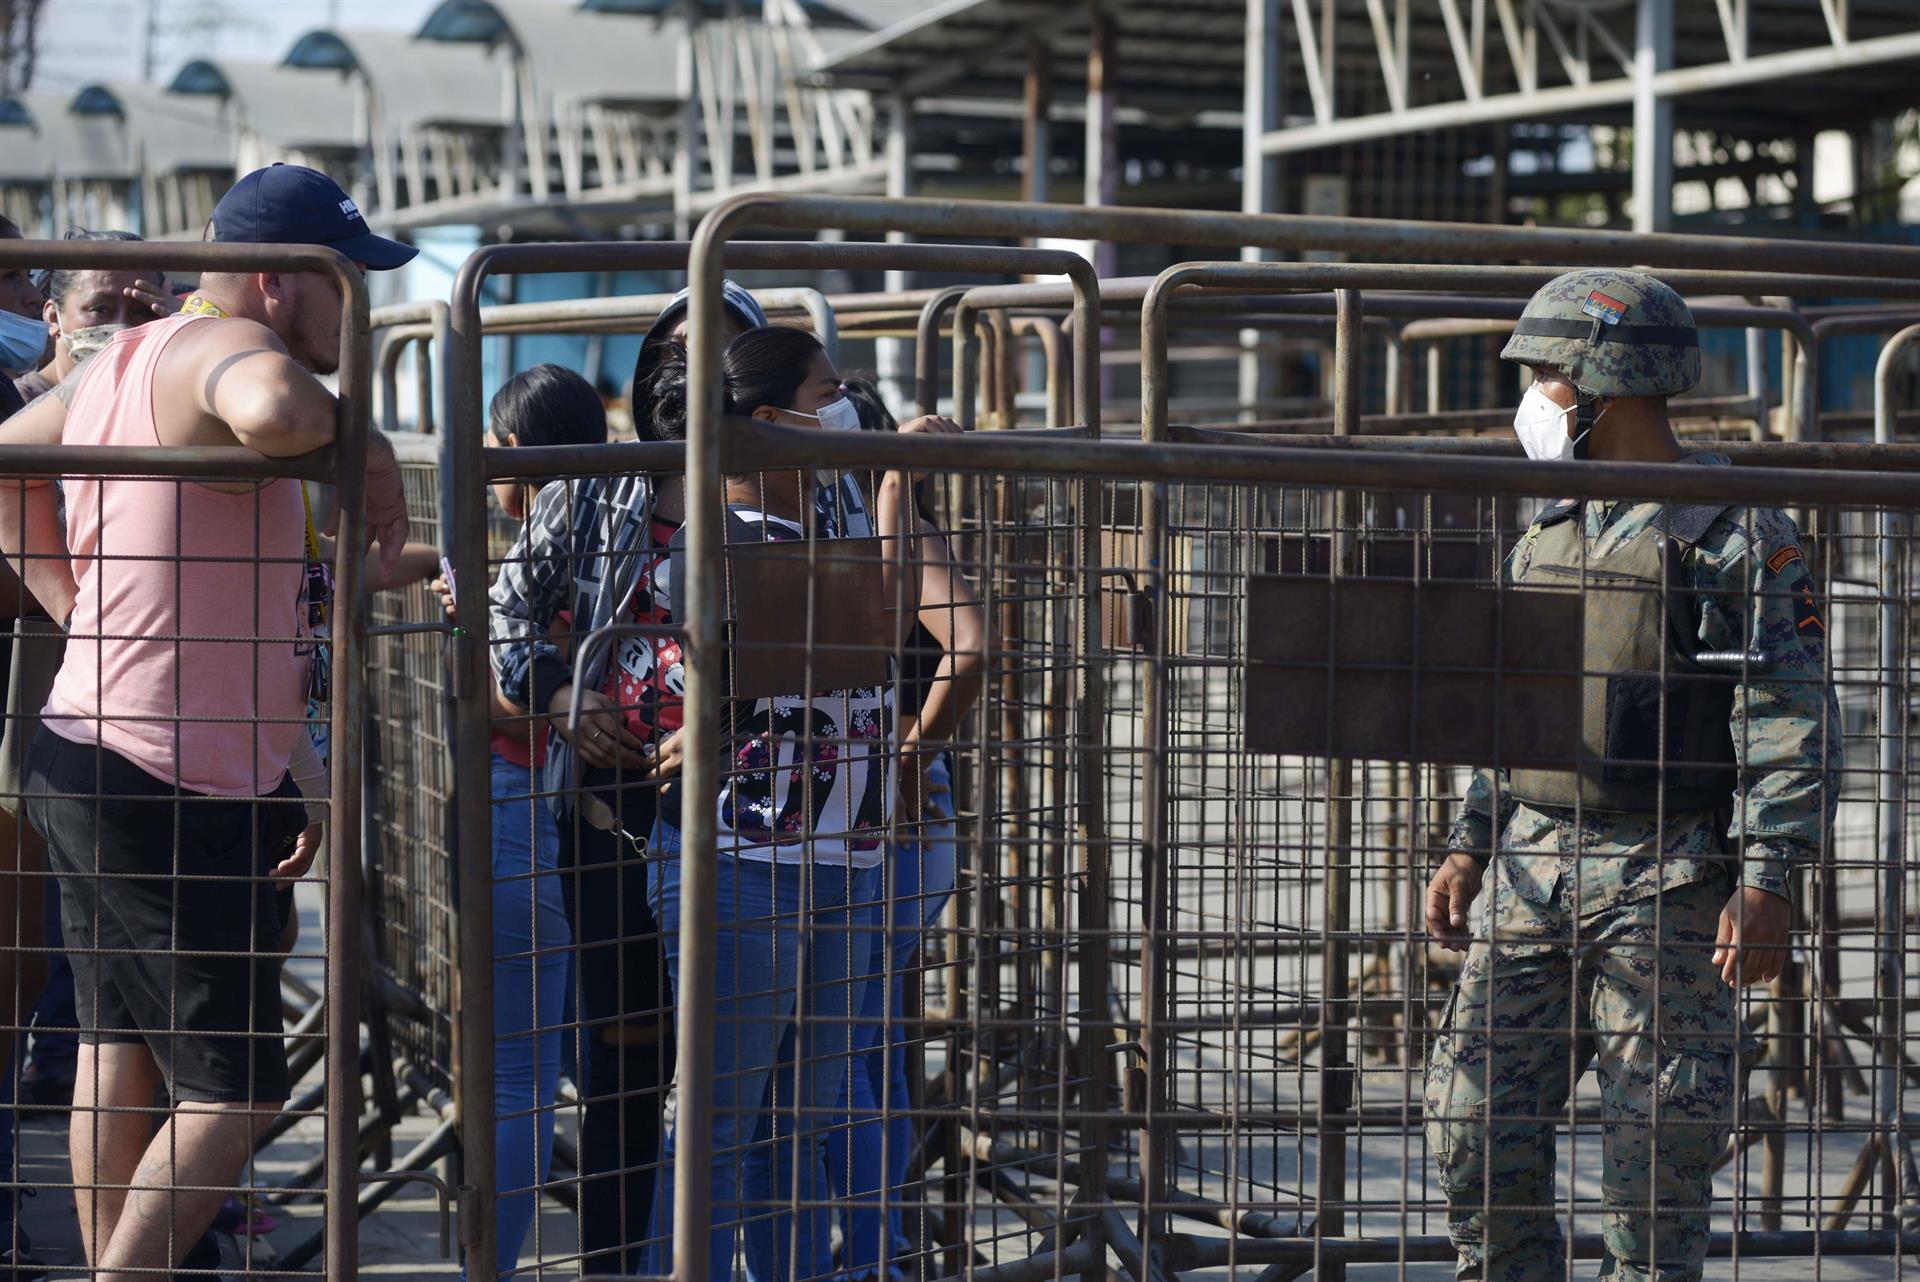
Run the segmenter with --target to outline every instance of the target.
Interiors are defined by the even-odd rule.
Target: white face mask
[[[1561,408],[1536,383],[1528,388],[1516,413],[1514,429],[1528,458],[1538,461],[1561,461],[1574,459],[1577,441],[1567,432],[1567,419],[1573,410]]]
[[[818,412],[811,414],[795,410],[784,411],[790,414],[815,420],[824,430],[858,430],[861,425],[858,409],[850,399],[844,396],[822,406]]]

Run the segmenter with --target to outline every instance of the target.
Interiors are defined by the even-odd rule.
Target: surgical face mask
[[[849,398],[843,396],[822,406],[818,412],[811,414],[791,409],[785,412],[801,417],[814,419],[824,430],[858,430],[861,425],[858,409]]]
[[[1560,407],[1536,384],[1528,388],[1516,413],[1514,429],[1528,458],[1538,461],[1561,461],[1575,459],[1577,441],[1567,433],[1567,417],[1574,411]]]
[[[26,317],[12,312],[0,311],[0,368],[16,374],[22,374],[38,368],[45,353],[48,341],[48,330],[45,321],[37,317]]]
[[[820,407],[816,414],[795,410],[785,411],[798,417],[813,419],[824,430],[858,430],[861,425],[857,406],[848,398],[843,396]],[[839,469],[824,467],[815,467],[814,473],[817,486],[830,487],[840,481]]]
[[[65,335],[69,353],[77,364],[106,346],[115,334],[132,327],[124,323],[109,323],[78,329]]]

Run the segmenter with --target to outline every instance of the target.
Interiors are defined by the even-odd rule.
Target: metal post
[[[326,931],[328,957],[326,1181],[327,1282],[353,1282],[358,1272],[358,1191],[360,1095],[359,1050],[362,777],[365,692],[366,621],[363,606],[366,452],[371,423],[371,358],[367,296],[363,276],[338,256],[330,254],[343,299],[337,435],[337,529],[335,634],[338,660],[330,729],[334,751],[331,785]]]
[[[1118,188],[1118,160],[1117,95],[1114,79],[1117,68],[1114,19],[1104,11],[1101,0],[1088,0],[1089,32],[1084,170],[1084,204],[1089,207],[1104,207],[1114,205]],[[1117,274],[1117,246],[1104,238],[1097,238],[1095,266],[1102,278]]]
[[[1350,927],[1353,768],[1350,760],[1330,759],[1327,764],[1325,882],[1319,1104],[1322,1115],[1318,1128],[1315,1241],[1344,1235],[1344,1213],[1337,1205],[1345,1200],[1346,1173],[1345,1122],[1325,1120],[1327,1114],[1345,1115],[1354,1101],[1354,1071],[1347,1054],[1349,976],[1347,931]],[[1361,298],[1357,290],[1337,290],[1334,364],[1334,435],[1353,436],[1358,428],[1361,366],[1364,359]],[[1336,578],[1350,577],[1356,570],[1355,524],[1359,514],[1358,496],[1344,489],[1334,494],[1333,573]],[[1344,1263],[1320,1259],[1317,1277],[1337,1282],[1345,1276]]]
[[[1635,232],[1664,232],[1672,227],[1674,109],[1672,99],[1657,92],[1655,77],[1674,66],[1674,0],[1638,0],[1633,103],[1633,223]]]
[[[702,18],[700,0],[683,0],[682,15],[676,52],[676,83],[679,101],[673,161],[673,219],[675,240],[690,240],[693,223],[693,196],[695,188],[695,170],[699,156],[698,135],[701,119],[697,64],[694,42],[699,38]]]
[[[457,583],[467,586],[467,601],[450,638],[447,678],[453,707],[452,778],[466,782],[488,778],[491,710],[488,643],[489,618],[482,586],[488,583],[487,510],[478,493],[459,493],[485,474],[480,321],[477,308],[462,305],[449,309],[445,341],[440,351],[446,421],[441,454],[441,521]],[[490,798],[486,789],[464,785],[455,789],[454,852],[463,874],[457,878],[456,925],[458,956],[468,964],[456,969],[458,1007],[454,1033],[464,1051],[456,1054],[461,1147],[461,1179],[458,1199],[461,1239],[469,1269],[485,1268],[496,1259],[495,1065],[492,986],[485,968],[471,969],[493,949]],[[485,270],[484,254],[468,258],[454,284],[454,300],[478,299]]]
[[[902,94],[888,98],[887,111],[890,127],[886,144],[886,194],[894,199],[912,195],[912,133],[914,120],[912,102]],[[904,402],[908,374],[905,344],[896,337],[876,340],[875,355],[881,393],[890,405]],[[888,270],[883,277],[883,289],[890,293],[900,293],[910,288],[910,274],[902,270]],[[889,231],[886,238],[892,243],[905,243],[909,238],[905,232]]]
[[[1877,977],[1881,1034],[1888,1042],[1874,1086],[1875,1135],[1886,1148],[1882,1172],[1898,1172],[1881,1191],[1889,1223],[1897,1225],[1910,1199],[1919,1191],[1904,1185],[1908,1165],[1891,1159],[1896,1148],[1905,1154],[1900,1051],[1905,1029],[1903,955],[1905,871],[1909,863],[1905,840],[1906,798],[1907,682],[1894,674],[1912,674],[1912,665],[1900,653],[1906,630],[1902,625],[1904,588],[1899,566],[1910,517],[1887,508],[1880,513],[1878,654],[1880,678],[1877,712],[1877,764],[1881,788],[1878,823],[1881,846],[1881,919],[1889,937],[1883,940]],[[1897,437],[1893,381],[1897,364],[1907,348],[1920,339],[1920,326],[1913,326],[1893,336],[1880,353],[1875,375],[1875,444],[1892,445]]]
[[[1286,61],[1281,42],[1281,0],[1247,0],[1245,55],[1242,210],[1250,215],[1276,211],[1281,201],[1279,159],[1265,153],[1263,137],[1281,126],[1284,107],[1284,76]],[[1254,349],[1260,339],[1256,330],[1243,331],[1240,344],[1249,350],[1240,357],[1239,394],[1243,421],[1258,417],[1258,405],[1267,400],[1273,383],[1270,367]],[[1263,250],[1249,245],[1241,250],[1243,261],[1259,261],[1267,256]]]
[[[1028,202],[1045,203],[1050,197],[1050,168],[1052,157],[1051,109],[1052,105],[1051,79],[1052,69],[1050,46],[1043,37],[1031,37],[1028,42],[1024,97],[1022,198]]]

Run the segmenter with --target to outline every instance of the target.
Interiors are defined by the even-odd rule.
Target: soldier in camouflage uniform
[[[1478,772],[1426,894],[1427,929],[1446,947],[1469,953],[1428,1062],[1424,1114],[1459,1258],[1457,1277],[1512,1282],[1564,1277],[1566,1262],[1554,1197],[1555,1132],[1576,1080],[1597,1061],[1605,1122],[1601,1154],[1605,1276],[1675,1282],[1702,1277],[1713,1164],[1726,1147],[1751,1046],[1736,1041],[1734,988],[1778,975],[1791,922],[1792,865],[1815,857],[1832,816],[1842,751],[1837,708],[1825,673],[1825,629],[1794,524],[1782,511],[1707,504],[1560,501],[1545,508],[1509,556],[1505,574],[1515,586],[1581,589],[1586,605],[1582,754],[1573,769]],[[1693,321],[1681,298],[1654,278],[1623,270],[1591,270],[1561,276],[1536,294],[1502,354],[1536,372],[1515,427],[1531,456],[1727,465],[1724,455],[1685,455],[1667,424],[1665,400],[1698,382],[1700,361]],[[1470,945],[1467,915],[1491,860],[1494,885],[1483,939]],[[1574,1170],[1591,1170],[1592,1138],[1575,1138]]]

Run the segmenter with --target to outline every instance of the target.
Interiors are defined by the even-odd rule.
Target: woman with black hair
[[[706,1143],[714,1154],[709,1275],[718,1282],[732,1277],[735,1232],[743,1227],[747,1273],[752,1282],[821,1278],[832,1271],[822,1118],[839,1103],[874,928],[889,819],[897,788],[892,685],[730,700],[723,724],[724,762],[719,797],[687,799],[664,785],[654,835],[649,898],[668,940],[668,975],[678,985],[681,805],[716,805],[718,904],[713,1130],[706,1136],[669,1136],[656,1206],[656,1240],[672,1204],[671,1155],[678,1143]],[[904,535],[912,504],[893,474],[875,486],[872,517],[860,488],[846,477],[822,486],[811,468],[726,476],[728,545]],[[859,419],[822,347],[801,331],[761,327],[730,343],[722,359],[723,401],[727,416],[811,430],[857,429]],[[689,394],[685,357],[668,351],[651,381],[653,439],[683,439]],[[674,555],[652,575],[652,595],[675,617],[684,574],[684,530],[673,537]],[[914,606],[917,585],[893,582],[893,558],[882,554],[872,590]],[[797,1145],[792,1163],[767,1160],[776,1137]],[[678,753],[661,743],[658,769],[678,770]],[[957,431],[946,419],[910,424],[915,431]],[[790,1066],[780,1066],[782,1041],[796,1037]],[[648,1272],[665,1272],[666,1253],[659,1251]],[[729,617],[751,606],[736,596]],[[846,603],[825,599],[819,609],[845,608]],[[748,579],[727,576],[737,594]]]
[[[678,487],[659,497],[651,474],[624,472],[549,485],[534,500],[490,593],[494,676],[505,701],[542,715],[549,732],[541,790],[558,822],[562,873],[576,948],[574,1058],[585,1111],[579,1135],[578,1211],[581,1273],[636,1274],[654,1192],[665,1092],[676,1055],[659,934],[646,900],[645,858],[656,798],[654,752],[677,753],[678,695],[655,675],[677,671],[677,652],[628,641],[580,653],[580,707],[573,717],[574,652],[562,646],[554,629],[565,618],[574,636],[649,617],[651,596],[643,586],[678,525]],[[645,436],[653,418],[645,376],[669,348],[685,315],[684,292],[647,335],[636,363],[635,422]],[[749,293],[727,282],[725,323],[737,333],[765,321]]]

